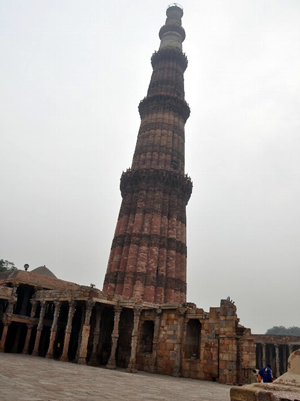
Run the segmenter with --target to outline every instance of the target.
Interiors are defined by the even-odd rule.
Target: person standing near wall
[[[264,383],[267,383],[272,382],[272,378],[273,378],[271,367],[270,365],[266,365],[265,367],[259,370],[259,374],[262,378]]]

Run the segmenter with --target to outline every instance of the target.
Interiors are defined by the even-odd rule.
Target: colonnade
[[[281,343],[275,343],[277,342],[269,343],[256,342],[256,360],[257,368],[260,368],[267,365],[267,364],[271,365],[274,377],[278,377],[287,371],[287,365],[289,356],[297,349],[300,348],[300,344],[292,344],[287,341],[281,341]]]
[[[69,361],[68,355],[73,327],[72,325],[76,307],[82,307],[81,326],[78,335],[78,342],[76,354],[76,361],[81,364],[87,363],[88,344],[90,348],[88,363],[92,365],[99,364],[98,359],[101,319],[108,305],[96,303],[91,299],[77,302],[73,300],[68,301],[54,300],[41,300],[31,299],[31,311],[28,317],[22,316],[27,328],[26,334],[23,339],[24,345],[21,351],[24,355],[32,351],[32,356],[38,356],[41,352],[41,343],[42,333],[45,328],[45,317],[47,306],[53,304],[54,308],[52,318],[49,341],[45,357],[50,359],[54,359],[54,349],[57,344],[57,339],[59,323],[59,318],[62,307],[62,305],[68,303],[68,312],[65,325],[62,351],[59,357],[60,361]],[[127,370],[132,373],[137,371],[136,357],[137,351],[139,325],[142,308],[136,306],[133,310],[133,327],[131,337],[131,350]],[[111,346],[110,355],[106,367],[110,369],[115,369],[117,365],[116,354],[119,336],[119,326],[121,314],[124,307],[118,305],[113,306],[114,312],[114,316],[113,329],[111,335]],[[20,323],[18,316],[13,314],[14,305],[15,301],[10,300],[6,309],[3,315],[3,327],[0,344],[0,352],[4,352],[9,332],[9,327],[13,322]],[[14,344],[11,350],[13,352],[18,352],[21,331],[20,326],[16,330],[14,334]],[[91,334],[91,319],[93,313],[93,330]],[[29,349],[30,344],[34,343],[33,348]],[[49,319],[47,323],[49,328]]]

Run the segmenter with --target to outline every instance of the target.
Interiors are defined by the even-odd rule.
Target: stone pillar
[[[35,340],[34,349],[32,353],[33,356],[38,356],[39,352],[39,348],[41,333],[43,329],[43,324],[46,307],[47,303],[44,301],[42,302],[41,303],[41,307],[38,325],[37,328],[36,336]]]
[[[78,362],[80,364],[86,364],[87,349],[90,332],[90,320],[92,312],[93,307],[95,303],[92,301],[87,301],[86,303],[85,320],[82,328],[82,332],[80,346]]]
[[[107,366],[106,364],[106,368],[111,369],[115,369],[116,367],[116,352],[117,344],[119,336],[119,324],[122,307],[118,305],[114,308],[115,315],[114,313],[114,326],[113,331],[111,336],[112,338],[112,347],[110,356]]]
[[[273,375],[277,377],[278,376],[280,375],[280,367],[279,352],[279,348],[278,344],[275,344],[275,366],[274,373]]]
[[[135,307],[134,310],[134,321],[132,333],[131,346],[131,354],[129,364],[127,368],[127,372],[134,373],[138,372],[137,371],[136,356],[137,351],[138,335],[138,330],[140,318],[141,313],[142,309],[141,307]]]
[[[95,366],[97,366],[98,365],[97,360],[97,353],[99,340],[100,334],[100,326],[103,309],[101,306],[96,306],[96,320],[95,327],[93,335],[93,346],[90,361],[89,359],[89,364]]]
[[[288,347],[289,354],[290,356],[293,352],[293,345],[289,344]]]
[[[262,344],[262,361],[263,365],[262,367],[266,366],[266,344]]]
[[[59,301],[54,301],[54,307],[55,305],[54,313],[53,322],[52,322],[50,338],[48,350],[46,356],[46,358],[52,359],[53,358],[53,354],[54,344],[57,332],[57,326],[59,314],[61,306],[61,302]]]
[[[24,354],[28,354],[28,350],[31,336],[33,325],[32,323],[28,324],[27,325],[27,330],[25,342],[22,353]],[[30,302],[32,305],[30,316],[32,318],[34,318],[36,311],[37,305],[37,301],[35,300],[30,300]]]
[[[60,358],[61,361],[68,361],[68,354],[70,339],[71,334],[72,330],[72,323],[75,311],[75,302],[73,301],[71,302],[69,302],[69,307],[67,324],[66,326],[64,339],[63,350],[62,354]]]
[[[159,338],[160,327],[161,321],[162,309],[156,309],[155,312],[154,332],[153,341],[153,347],[151,360],[150,371],[152,373],[157,373],[157,357]]]
[[[5,350],[5,346],[7,335],[8,329],[11,322],[4,322],[4,324],[1,338],[0,347],[0,352],[4,352]]]
[[[78,335],[78,343],[75,357],[75,361],[78,362],[80,350],[82,338],[82,334],[85,317],[85,315],[84,310],[82,305],[79,305],[77,306],[81,308],[81,316],[80,329]]]
[[[28,350],[31,336],[33,325],[31,324],[27,324],[27,330],[25,342],[22,353],[24,354],[28,354]]]
[[[177,310],[178,316],[178,332],[177,337],[176,354],[175,365],[172,374],[172,376],[179,377],[181,376],[182,354],[182,340],[183,336],[184,316],[185,314],[187,309],[185,308],[180,308]]]

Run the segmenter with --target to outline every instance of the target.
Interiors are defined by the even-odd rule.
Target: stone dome
[[[31,273],[42,275],[54,278],[57,278],[45,265],[43,266],[41,266],[36,268],[31,271]]]

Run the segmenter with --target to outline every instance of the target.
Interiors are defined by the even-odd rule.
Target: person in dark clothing
[[[272,366],[268,365],[263,368],[259,370],[259,374],[262,378],[264,383],[267,383],[272,382],[272,372],[271,367]]]

